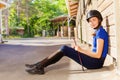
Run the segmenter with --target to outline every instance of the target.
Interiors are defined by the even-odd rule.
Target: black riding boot
[[[26,64],[26,67],[32,68],[27,70],[25,70],[29,73],[34,74],[44,74],[44,68],[48,66],[49,65],[53,64],[60,60],[64,55],[64,53],[62,51],[58,50],[58,51],[52,54],[46,58],[39,62],[35,64],[29,65],[30,64]]]
[[[40,62],[33,64],[26,64],[24,65],[28,68],[33,68],[40,64]]]

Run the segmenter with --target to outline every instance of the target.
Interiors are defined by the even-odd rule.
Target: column
[[[70,29],[71,31],[70,26],[70,18],[68,16],[68,38],[72,37],[71,36],[71,32]]]
[[[0,10],[0,44],[2,41],[2,10]]]

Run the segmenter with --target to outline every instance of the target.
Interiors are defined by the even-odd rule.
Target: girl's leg
[[[61,49],[62,52],[64,52],[64,55],[74,60],[76,62],[78,63],[81,64],[80,60],[79,60],[79,56],[80,56],[81,59],[82,61],[82,64],[85,67],[89,69],[96,69],[96,68],[101,68],[104,62],[104,59],[101,60],[101,59],[92,58],[93,58],[82,53],[78,52],[76,50],[70,47],[67,46],[63,46]],[[78,55],[79,55],[79,56]]]
[[[78,56],[78,52],[74,49],[70,47],[66,46],[63,46],[62,45],[61,50],[64,54],[65,56],[69,57],[69,58],[74,60],[76,62],[80,64],[79,57]]]
[[[65,54],[61,51],[59,50],[55,52],[43,60],[41,62],[42,66],[45,67],[46,67],[59,61],[64,55]]]
[[[31,68],[41,65],[45,67],[46,67],[51,64],[53,64],[60,60],[64,55],[62,51],[59,50],[55,52],[49,56],[45,58],[41,61],[34,64],[25,64],[26,67]]]
[[[88,56],[81,53],[79,53],[73,49],[73,48],[66,46],[62,46],[61,49],[52,54],[41,61],[37,63],[39,63],[35,68],[27,70],[27,72],[31,73],[32,74],[44,74],[44,68],[48,66],[49,65],[53,64],[57,62],[64,56],[66,56],[72,59],[76,62],[80,64],[81,64],[79,58],[80,55],[82,62],[83,66],[90,69],[94,68],[98,68],[101,67],[101,64],[98,63],[100,63],[98,59],[92,58]],[[78,55],[79,54],[79,57]]]
[[[64,55],[65,54],[61,51],[59,50],[55,52],[41,61],[36,63],[37,64],[33,66],[36,66],[30,69],[25,70],[29,73],[34,74],[44,74],[44,68],[48,66],[49,65],[53,64],[59,61]],[[30,66],[32,65],[28,65],[27,63],[27,67]]]

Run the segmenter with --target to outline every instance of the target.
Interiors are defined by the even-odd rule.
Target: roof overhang
[[[66,15],[63,15],[56,17],[50,20],[51,22],[55,23],[59,22],[63,22],[67,20],[68,16]]]
[[[2,1],[0,1],[0,9],[4,9],[9,7],[9,4],[6,3]]]
[[[68,11],[68,15],[71,17],[76,17],[78,9],[79,1],[80,0],[65,0],[66,2],[67,7]]]

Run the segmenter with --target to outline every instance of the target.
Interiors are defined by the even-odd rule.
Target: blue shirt
[[[108,33],[104,30],[106,29],[103,29],[102,25],[96,32],[96,34],[93,38],[93,47],[92,51],[95,52],[97,51],[97,39],[99,39],[99,38],[104,40],[104,43],[102,55],[103,56],[100,56],[105,58],[108,52]]]

